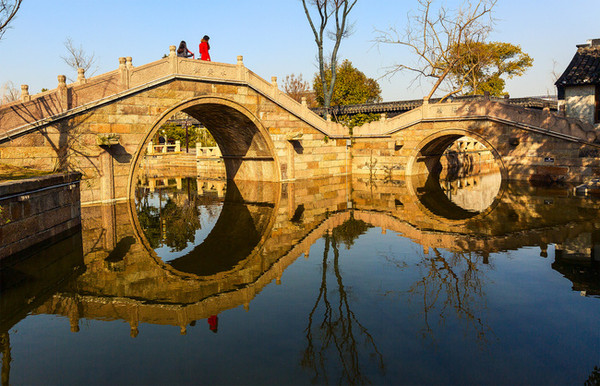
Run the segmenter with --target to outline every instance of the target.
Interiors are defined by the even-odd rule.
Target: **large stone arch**
[[[210,96],[199,96],[184,101],[164,111],[145,134],[137,148],[131,164],[128,181],[128,192],[133,193],[139,164],[150,140],[167,120],[174,114],[181,111],[186,113],[200,121],[211,133],[215,139],[222,153],[228,180],[242,180],[276,182],[281,180],[279,163],[274,145],[268,132],[257,117],[243,106],[226,98]]]

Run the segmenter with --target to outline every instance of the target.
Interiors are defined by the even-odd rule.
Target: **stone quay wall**
[[[28,248],[45,244],[50,244],[61,237],[61,235],[81,225],[80,212],[80,173],[66,173],[68,174],[51,175],[15,181],[0,182],[0,261],[6,262],[6,258],[10,256],[17,257],[21,254],[25,254]]]

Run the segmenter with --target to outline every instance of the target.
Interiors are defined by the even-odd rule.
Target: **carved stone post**
[[[174,45],[170,45],[172,46],[169,46],[169,61],[171,65],[171,72],[173,73],[177,73],[178,71],[178,62],[176,52],[176,48]]]
[[[246,80],[246,71],[243,62],[243,57],[242,55],[238,55],[237,58],[237,70],[238,68],[237,74],[238,80]]]
[[[78,72],[77,81],[78,84],[82,84],[86,83],[85,72],[86,71],[82,68],[78,68],[77,71]]]
[[[126,65],[126,58],[124,57],[120,57],[119,60],[119,67],[120,81],[123,88],[124,89],[128,89],[129,87],[129,80],[128,73]]]
[[[58,78],[58,85],[57,90],[61,106],[63,111],[65,111],[69,109],[68,102],[68,92],[66,84],[66,76],[64,75],[58,75],[57,80]]]
[[[21,85],[21,95],[20,99],[22,102],[26,102],[31,100],[31,98],[28,91],[28,85]]]

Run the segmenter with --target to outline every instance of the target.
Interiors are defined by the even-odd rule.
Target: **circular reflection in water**
[[[449,200],[457,206],[467,211],[474,213],[481,213],[491,206],[498,195],[502,182],[501,173],[497,173],[459,178],[452,180],[440,180],[440,187],[445,193]]]
[[[464,220],[472,218],[493,208],[501,195],[502,187],[502,178],[500,173],[496,173],[451,179],[440,179],[438,175],[433,173],[426,176],[414,176],[412,182],[420,202],[433,214],[449,220]]]
[[[139,223],[150,247],[162,261],[178,271],[205,277],[234,269],[251,256],[252,252],[261,242],[272,218],[274,206],[272,199],[272,189],[264,188],[259,190],[247,184],[239,185],[231,181],[227,182],[221,180],[203,181],[192,178],[187,178],[169,185],[166,179],[162,185],[155,185],[153,190],[143,186],[138,187],[136,206]]]
[[[136,209],[140,225],[149,245],[164,262],[170,262],[189,254],[195,247],[203,242],[213,229],[220,215],[223,208],[225,190],[225,182],[219,180],[212,183],[202,182],[190,177],[189,178],[155,179],[149,183],[138,185],[136,197]]]

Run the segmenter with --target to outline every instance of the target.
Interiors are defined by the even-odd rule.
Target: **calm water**
[[[600,199],[571,197],[566,190],[551,190],[519,185],[503,185],[493,178],[470,179],[438,185],[413,181],[371,182],[338,178],[291,184],[236,184],[192,179],[156,181],[140,186],[135,202],[83,209],[82,230],[22,264],[3,270],[2,315],[2,384],[575,384],[597,384],[600,378]]]

